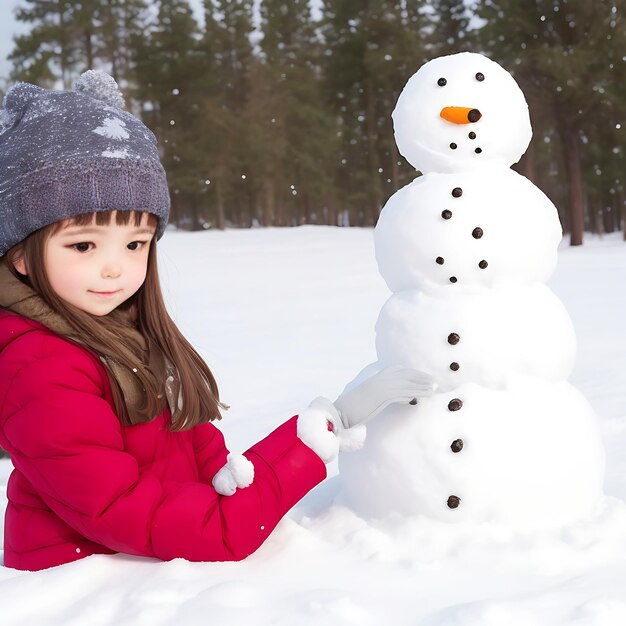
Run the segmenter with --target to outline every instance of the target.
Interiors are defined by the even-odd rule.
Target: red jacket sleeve
[[[191,432],[195,458],[198,470],[200,483],[210,484],[214,476],[226,463],[228,454],[228,450],[225,445],[224,438],[220,430],[211,423],[206,423],[194,427]]]
[[[39,358],[21,367],[10,384],[0,415],[0,423],[14,464],[34,486],[45,503],[62,519],[85,537],[116,551],[166,560],[181,557],[194,561],[240,560],[257,549],[288,510],[327,475],[324,463],[295,435],[295,419],[289,420],[245,453],[255,466],[254,484],[230,497],[220,496],[210,485],[199,482],[162,482],[152,473],[140,472],[136,459],[124,450],[120,423],[102,394],[101,381],[96,365],[82,349],[68,346],[67,341],[50,340],[59,350],[48,350]],[[212,472],[208,459],[204,471]]]

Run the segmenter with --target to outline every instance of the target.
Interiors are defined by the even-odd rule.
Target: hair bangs
[[[57,222],[53,224],[49,227],[48,234],[50,236],[54,235],[63,229],[74,226],[81,227],[93,224],[95,219],[95,225],[100,226],[106,226],[110,224],[114,210],[108,210],[83,213]],[[141,211],[130,210],[132,211],[115,211],[115,224],[118,226],[124,226],[132,222],[135,227],[139,227],[143,220],[144,215],[148,216],[147,222],[149,226],[157,227],[158,223],[158,219],[154,214]]]

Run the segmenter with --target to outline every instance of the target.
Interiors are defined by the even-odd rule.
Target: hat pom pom
[[[9,115],[16,114],[20,111],[36,98],[46,91],[35,85],[23,82],[18,82],[9,88],[4,98],[3,105]]]
[[[115,80],[108,74],[100,70],[88,70],[81,75],[74,83],[73,88],[74,91],[85,94],[102,101],[111,106],[122,109],[124,108],[124,99]]]

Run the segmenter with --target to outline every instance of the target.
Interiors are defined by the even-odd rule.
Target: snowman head
[[[408,81],[399,98],[392,115],[396,141],[401,154],[420,172],[458,172],[496,165],[509,166],[518,161],[528,146],[532,133],[527,103],[521,90],[511,75],[495,62],[480,54],[466,52],[432,59],[420,68]]]

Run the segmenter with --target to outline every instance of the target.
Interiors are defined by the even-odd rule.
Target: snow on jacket
[[[180,557],[193,561],[241,560],[257,550],[287,511],[327,475],[323,461],[296,436],[296,417],[291,418],[244,454],[254,465],[254,483],[229,497],[220,496],[210,484],[214,474],[225,464],[228,453],[221,432],[209,422],[180,433],[166,429],[171,416],[167,410],[148,423],[125,427],[117,419],[106,371],[96,354],[35,322],[3,310],[0,314],[0,445],[9,452],[14,469],[8,481],[4,549],[5,566],[23,570],[37,570],[77,560],[92,554],[124,553],[167,560]]]

